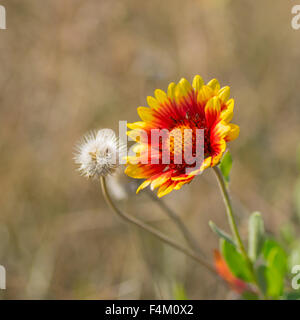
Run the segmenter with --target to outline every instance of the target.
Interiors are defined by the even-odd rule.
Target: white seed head
[[[97,132],[91,132],[84,136],[76,146],[76,150],[74,158],[75,163],[79,165],[78,169],[82,175],[91,178],[98,178],[102,176],[106,176],[115,172],[115,171],[119,166],[120,162],[119,161],[122,157],[124,155],[125,149],[124,145],[120,142],[113,130],[109,129],[102,129]]]

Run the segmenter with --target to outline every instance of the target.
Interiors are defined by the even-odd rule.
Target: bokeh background
[[[72,159],[74,144],[83,134],[92,129],[108,127],[118,130],[118,120],[137,121],[136,107],[146,104],[146,96],[152,94],[155,88],[166,89],[169,82],[185,77],[190,80],[198,73],[207,81],[215,77],[224,85],[230,85],[236,102],[234,122],[241,126],[240,138],[230,144],[234,161],[230,187],[243,236],[247,233],[246,219],[255,209],[262,212],[268,231],[277,235],[284,224],[297,224],[294,186],[298,178],[297,149],[299,143],[300,57],[300,32],[291,28],[291,8],[298,1],[170,0],[141,1],[137,0],[0,0],[7,10],[7,30],[0,30],[0,209],[0,264],[5,266],[7,273],[7,290],[0,290],[0,299],[158,299],[174,298],[177,289],[183,286],[189,299],[219,299],[229,297],[227,288],[199,265],[153,238],[123,223],[108,210],[101,195],[98,183],[80,178]],[[228,231],[223,204],[213,173],[209,170],[188,186],[165,197],[164,201],[179,214],[194,235],[209,261],[213,261],[213,249],[218,247],[218,239],[208,227],[208,221],[213,220],[221,227]],[[134,182],[121,177],[111,182],[120,206],[151,223],[184,244],[184,240],[168,218],[146,194],[134,195]]]

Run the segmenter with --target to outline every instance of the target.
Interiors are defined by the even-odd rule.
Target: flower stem
[[[136,226],[144,230],[158,238],[165,243],[186,255],[193,259],[203,266],[215,275],[217,275],[215,268],[193,251],[189,249],[182,246],[159,231],[150,226],[142,221],[132,216],[125,213],[116,207],[111,198],[107,189],[105,177],[101,177],[100,180],[102,192],[106,202],[111,209],[120,217],[124,220],[135,225]]]
[[[224,202],[225,204],[227,215],[232,233],[239,248],[241,252],[245,258],[249,259],[247,255],[246,251],[241,239],[237,226],[235,221],[231,202],[228,191],[227,190],[223,176],[220,169],[219,168],[215,166],[213,169],[216,175],[223,197]]]
[[[224,179],[223,175],[221,171],[218,167],[214,166],[213,169],[216,175],[223,197],[226,209],[228,219],[231,230],[236,242],[244,258],[247,263],[253,278],[254,281],[257,285],[257,282],[253,267],[253,265],[246,251],[240,236],[234,216],[231,202],[227,188]]]
[[[200,248],[197,242],[193,236],[189,231],[183,222],[177,214],[168,206],[167,206],[165,202],[160,199],[152,192],[148,190],[147,189],[147,194],[153,201],[157,203],[160,208],[167,214],[181,232],[186,241],[193,250],[197,252],[203,256],[202,250]]]

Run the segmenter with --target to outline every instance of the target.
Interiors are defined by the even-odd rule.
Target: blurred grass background
[[[7,30],[0,30],[0,147],[0,263],[7,268],[7,290],[0,290],[1,299],[119,299],[174,298],[174,288],[184,286],[189,299],[214,299],[226,297],[228,290],[200,266],[152,238],[120,222],[106,207],[97,183],[85,180],[78,175],[72,160],[73,146],[82,135],[91,129],[106,127],[117,129],[119,120],[137,121],[136,107],[146,104],[146,96],[152,94],[155,88],[166,89],[169,82],[185,77],[190,80],[198,73],[207,81],[215,77],[224,85],[230,85],[236,102],[234,122],[241,126],[240,138],[230,144],[234,162],[231,183],[231,189],[242,232],[246,233],[246,218],[254,209],[262,212],[269,232],[277,233],[281,226],[294,219],[293,190],[298,172],[296,150],[299,142],[300,32],[291,28],[291,8],[297,1],[265,1],[204,0],[200,1],[76,0],[0,0],[7,10]],[[212,172],[208,171],[188,186],[167,196],[164,200],[179,213],[195,236],[210,261],[213,257],[212,250],[218,246],[218,240],[208,227],[208,221],[212,220],[228,231],[223,204]],[[118,204],[144,218],[184,243],[166,216],[143,193],[139,196],[131,195]]]

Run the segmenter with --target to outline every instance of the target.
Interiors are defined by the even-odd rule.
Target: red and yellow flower
[[[194,177],[208,167],[212,167],[218,164],[226,148],[226,143],[237,138],[239,134],[239,126],[230,123],[233,116],[234,100],[229,98],[231,89],[227,86],[221,88],[219,83],[215,78],[206,84],[198,74],[193,80],[192,85],[184,78],[177,84],[171,82],[166,93],[158,88],[154,93],[155,97],[148,96],[147,100],[149,107],[139,107],[137,111],[142,121],[128,124],[129,129],[128,135],[138,143],[134,148],[135,156],[128,156],[125,173],[132,178],[146,179],[137,190],[137,192],[150,185],[152,189],[158,188],[158,196],[162,197],[172,191],[180,189],[183,185],[192,181]],[[161,155],[164,146],[160,145],[158,149],[158,163],[151,163],[149,150],[151,150],[151,133],[153,129],[166,129],[171,133],[178,129],[182,132],[186,129],[192,129],[192,135],[196,134],[197,129],[204,129],[204,158],[199,169],[187,173],[186,169],[194,166],[183,161],[180,165],[174,161],[175,144],[179,142],[174,136],[169,140],[170,146],[170,163],[163,163]],[[196,149],[196,140],[193,136],[192,143],[192,151]],[[146,134],[146,139],[140,134],[141,130]],[[179,140],[184,150],[184,140]]]

